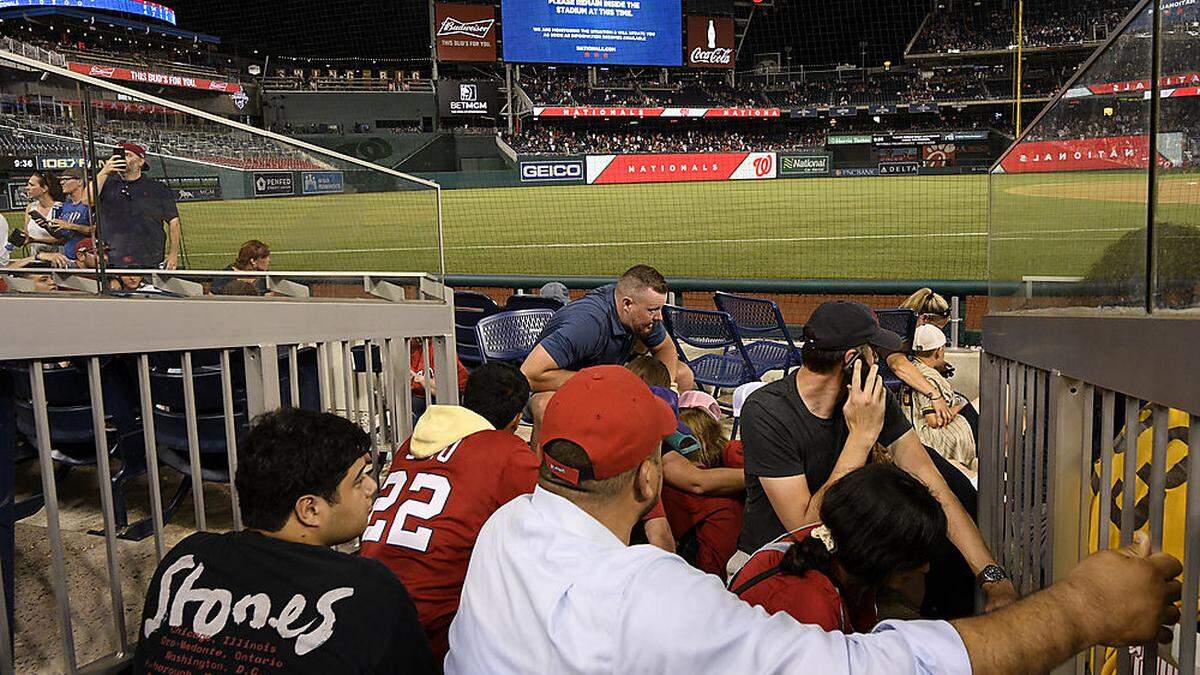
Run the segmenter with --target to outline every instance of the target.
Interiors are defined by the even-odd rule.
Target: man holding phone
[[[103,182],[99,200],[101,235],[111,248],[109,257],[111,266],[122,268],[147,268],[164,267],[170,271],[178,268],[181,226],[178,210],[170,189],[164,184],[147,177],[144,173],[148,168],[145,149],[136,144],[127,142],[119,146],[97,175]]]
[[[1006,571],[998,566],[971,518],[951,490],[879,376],[875,349],[898,350],[901,337],[880,327],[871,309],[853,301],[829,301],[816,308],[805,327],[801,369],[754,392],[744,404],[741,420],[745,456],[746,506],[738,553],[730,560],[730,576],[755,551],[784,533],[817,521],[824,491],[839,478],[871,460],[874,448],[881,446],[892,461],[927,485],[946,511],[949,539],[963,556],[987,596],[989,610],[1015,601],[1016,593]]]

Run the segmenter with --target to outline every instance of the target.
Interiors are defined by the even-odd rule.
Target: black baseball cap
[[[846,300],[823,302],[812,314],[804,329],[804,338],[815,347],[828,350],[849,349],[865,344],[869,344],[891,352],[900,351],[903,346],[903,339],[897,334],[881,327],[875,314],[871,309],[859,302]]]

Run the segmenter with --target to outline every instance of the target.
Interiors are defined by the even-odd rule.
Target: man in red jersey
[[[468,378],[462,406],[431,405],[417,423],[412,437],[401,446],[372,508],[362,540],[361,554],[385,563],[408,588],[436,658],[443,659],[448,649],[447,632],[457,609],[467,565],[480,528],[496,509],[519,495],[534,491],[540,461],[524,440],[514,434],[530,395],[529,383],[517,368],[501,363],[487,363],[475,370]]]

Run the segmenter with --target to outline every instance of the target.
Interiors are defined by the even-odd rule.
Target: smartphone
[[[846,367],[845,371],[847,379],[852,381],[855,363],[861,363],[861,371],[860,380],[858,384],[859,388],[865,388],[867,384],[869,376],[870,365],[861,353],[856,355]]]
[[[49,221],[39,212],[35,210],[32,210],[28,212],[31,219],[43,227],[47,225]]]
[[[127,166],[127,159],[126,161],[124,150],[120,148],[115,148],[112,154],[112,159],[120,161],[123,164]]]

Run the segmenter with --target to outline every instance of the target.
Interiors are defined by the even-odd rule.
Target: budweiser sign
[[[482,40],[492,29],[495,23],[495,19],[489,19],[471,22],[469,23],[461,21],[453,17],[446,17],[439,27],[437,34],[439,37],[444,36],[463,35]]]
[[[437,28],[435,38],[437,58],[442,61],[495,61],[497,57],[497,36],[495,10],[494,5],[482,5],[447,3],[439,3],[435,4],[435,24]]]
[[[243,88],[240,84],[181,75],[103,66],[94,64],[72,62],[67,65],[71,71],[95,77],[141,83],[229,93],[243,92]]]
[[[688,44],[685,65],[698,68],[734,68],[734,23],[731,17],[689,16],[687,22],[687,34]]]

